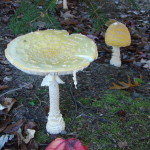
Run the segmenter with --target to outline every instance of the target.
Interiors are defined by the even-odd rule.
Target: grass
[[[38,105],[39,101],[36,99],[30,99],[32,100],[28,101],[28,105],[29,104],[32,106]]]
[[[88,7],[87,11],[89,12],[90,16],[91,20],[92,18],[93,24],[93,28],[94,30],[99,32],[108,20],[108,18],[102,7],[98,7],[101,6],[107,5],[107,1],[100,1],[92,0],[94,1],[89,0],[85,0],[84,1],[87,5]],[[83,2],[83,0],[79,0],[82,2]]]
[[[134,1],[136,0],[128,0],[128,1],[131,5],[131,7],[132,5],[134,9],[138,10],[139,8],[138,4]]]
[[[113,91],[109,89],[102,98],[98,100],[92,99],[80,99],[80,101],[84,106],[88,106],[87,109],[78,109],[78,113],[74,113],[74,114],[71,118],[69,113],[65,115],[65,119],[67,127],[70,131],[74,131],[77,135],[77,138],[81,139],[85,143],[83,144],[89,145],[89,149],[94,150],[115,150],[126,149],[124,148],[119,148],[118,143],[126,141],[128,145],[127,149],[144,150],[149,150],[150,143],[147,137],[149,137],[150,133],[149,119],[148,119],[150,111],[149,105],[150,103],[148,99],[136,98],[132,98],[129,92],[120,90]],[[74,110],[69,110],[72,111]]]
[[[39,93],[48,93],[49,91],[49,89],[47,88],[40,88],[36,91]]]
[[[40,3],[40,0],[36,0],[33,2],[29,1],[31,0],[27,0],[25,1],[21,1],[20,4],[19,8],[17,9],[15,13],[12,17],[9,23],[9,26],[15,35],[22,34],[40,29],[45,29],[49,28],[54,29],[60,29],[61,27],[60,23],[58,21],[55,16],[55,10],[56,0],[51,0],[50,2],[46,2],[46,1],[41,4]],[[41,7],[39,8],[40,4],[41,5]]]
[[[93,21],[93,28],[96,32],[100,32],[101,31],[103,27],[109,19],[108,17],[108,13],[112,13],[110,12],[112,11],[114,11],[110,6],[109,11],[109,12],[108,12],[104,9],[107,8],[108,4],[109,3],[111,2],[107,0],[99,0],[101,1],[95,0],[80,0],[81,2],[85,2],[87,5],[88,6],[87,11],[89,12],[90,16],[90,17]],[[126,3],[129,3],[130,6],[134,7],[132,8],[138,10],[138,4],[134,1],[136,0],[127,0]],[[127,8],[128,6],[128,5],[126,6]],[[110,5],[112,4],[109,4]]]

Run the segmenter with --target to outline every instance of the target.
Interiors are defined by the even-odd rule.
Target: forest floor
[[[66,30],[70,33],[81,33],[94,39],[98,47],[98,58],[87,68],[77,73],[77,90],[74,86],[72,75],[59,76],[66,84],[60,85],[60,109],[66,123],[66,133],[58,135],[48,135],[45,128],[47,120],[49,102],[48,87],[41,87],[43,76],[35,76],[27,74],[17,69],[9,63],[4,54],[6,48],[8,43],[20,34],[16,35],[9,27],[11,17],[19,6],[17,1],[2,0],[0,3],[0,59],[0,103],[8,108],[0,111],[0,135],[11,134],[16,135],[13,139],[7,142],[3,148],[9,150],[44,149],[53,140],[58,137],[62,137],[66,139],[73,137],[79,139],[92,150],[119,150],[123,149],[130,150],[149,150],[150,144],[150,61],[150,42],[149,9],[150,5],[148,1],[137,1],[139,8],[135,11],[128,3],[117,0],[105,4],[104,10],[109,18],[117,20],[123,23],[128,27],[131,34],[132,42],[130,46],[121,49],[122,66],[118,68],[109,64],[111,56],[111,47],[106,46],[104,39],[104,35],[107,28],[105,24],[100,31],[95,31],[84,2],[69,1],[69,10],[63,10],[61,2],[57,7],[57,18],[61,24],[62,28]],[[35,137],[27,144],[23,143],[17,134],[20,127],[24,136],[26,129],[36,129]],[[46,29],[45,21],[43,21],[36,24],[39,29]],[[117,86],[112,89],[114,83],[118,84],[121,80],[126,86]],[[129,78],[134,86],[129,84]]]

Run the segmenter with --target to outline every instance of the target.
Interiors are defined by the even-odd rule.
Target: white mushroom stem
[[[120,47],[113,46],[112,53],[112,57],[110,61],[110,64],[116,66],[116,67],[120,67],[121,65],[120,51]]]
[[[48,121],[46,127],[48,133],[53,134],[58,134],[65,130],[65,123],[62,117],[62,114],[60,113],[59,104],[59,85],[57,84],[62,83],[64,82],[57,76],[55,76],[47,75],[43,80],[41,86],[48,86],[49,84],[49,89],[50,105],[50,109],[48,117]]]
[[[63,9],[68,9],[67,0],[63,0]]]

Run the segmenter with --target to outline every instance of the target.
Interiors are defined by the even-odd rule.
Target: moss
[[[79,101],[84,105],[88,105],[91,104],[92,100],[90,99],[81,98]]]
[[[39,144],[43,144],[49,141],[50,141],[50,137],[45,133],[41,131],[39,131],[35,133],[35,139]]]
[[[133,101],[128,92],[122,91],[108,91],[104,96],[102,99],[98,100],[93,102],[92,105],[94,107],[102,108],[102,106],[105,110],[106,109],[111,112],[114,113],[120,110],[128,110],[128,107],[130,107],[132,103],[132,101]]]
[[[28,105],[29,104],[32,106],[34,106],[38,104],[40,102],[36,99],[32,99],[28,101]]]
[[[48,93],[49,92],[48,88],[41,88],[36,91],[39,93]]]
[[[69,127],[71,131],[75,131],[80,139],[82,139],[82,140],[85,145],[89,145],[89,148],[94,150],[95,149],[111,150],[111,149],[115,150],[119,150],[120,148],[118,146],[118,142],[122,141],[127,141],[128,145],[132,149],[142,150],[140,149],[148,150],[149,144],[150,144],[147,139],[145,140],[139,140],[143,137],[148,137],[150,133],[148,130],[149,126],[148,117],[148,115],[150,111],[148,107],[149,100],[139,99],[141,98],[135,99],[132,98],[129,92],[120,90],[108,90],[105,94],[102,99],[95,101],[97,100],[88,99],[88,104],[92,104],[91,109],[86,111],[82,109],[80,110],[79,111],[79,115],[75,118],[74,122],[71,127],[70,125]],[[126,115],[124,116],[120,116],[116,113],[121,110],[125,111]],[[83,104],[87,99],[82,99],[80,100]],[[100,111],[102,110],[106,110],[102,113]],[[90,111],[92,110],[97,110],[96,114],[95,111]],[[66,120],[70,121],[70,119]]]

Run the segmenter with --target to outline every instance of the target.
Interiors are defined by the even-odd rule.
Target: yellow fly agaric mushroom
[[[106,44],[113,47],[112,52],[112,57],[110,61],[110,64],[116,66],[116,67],[120,67],[121,66],[120,51],[120,47],[125,47],[130,45],[131,43],[131,39],[130,34],[127,27],[123,24],[119,22],[114,22],[116,23],[111,24],[108,28],[105,34],[105,40]]]
[[[42,82],[41,86],[49,86],[50,106],[50,110],[46,127],[47,131],[51,134],[56,134],[60,133],[65,130],[65,124],[59,109],[59,88],[58,83],[62,84],[64,83],[59,77],[59,75],[73,74],[74,83],[77,84],[76,79],[76,72],[82,70],[90,64],[93,60],[97,58],[97,46],[92,40],[85,36],[81,34],[75,34],[69,35],[68,31],[62,30],[47,30],[43,31],[38,31],[34,32],[18,37],[9,43],[6,50],[5,49],[5,54],[10,63],[19,69],[27,73],[35,75],[44,75],[45,77]]]

